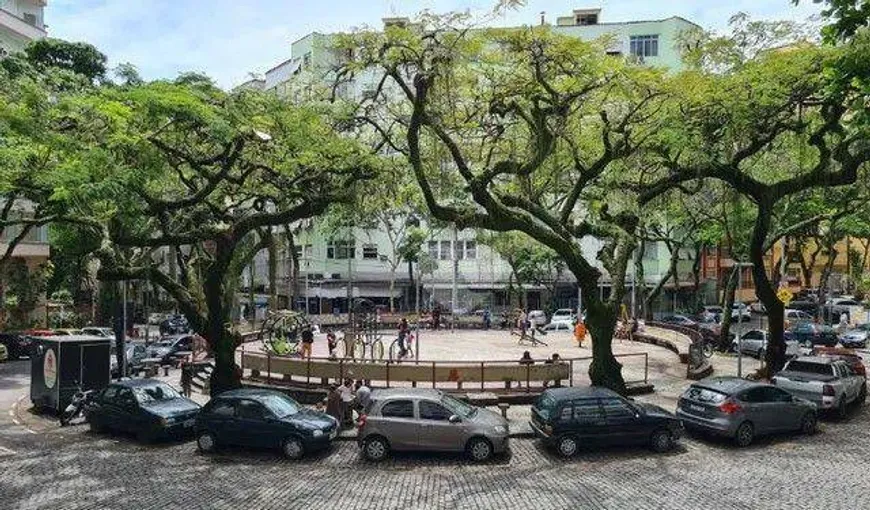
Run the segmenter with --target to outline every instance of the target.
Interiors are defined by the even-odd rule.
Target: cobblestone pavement
[[[143,445],[124,435],[92,435],[84,425],[62,429],[47,426],[32,433],[23,425],[15,424],[6,410],[25,392],[20,362],[0,365],[0,403],[5,411],[0,416],[0,509],[70,509],[331,508],[420,509],[515,508],[554,509],[599,508],[628,509],[866,509],[870,500],[868,474],[870,451],[870,411],[867,406],[857,410],[845,421],[824,421],[820,432],[812,437],[786,436],[762,440],[759,444],[740,450],[727,443],[703,438],[685,437],[676,451],[663,456],[644,449],[611,449],[586,452],[571,460],[562,460],[533,440],[513,439],[510,454],[485,465],[473,465],[460,456],[439,454],[402,454],[376,466],[363,461],[354,442],[337,442],[332,449],[297,462],[284,461],[276,453],[227,450],[213,456],[198,455],[193,441]],[[40,421],[26,420],[27,427]]]

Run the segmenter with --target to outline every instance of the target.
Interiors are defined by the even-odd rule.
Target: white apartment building
[[[329,239],[320,233],[315,222],[297,236],[297,252],[301,259],[296,307],[304,308],[307,300],[309,313],[346,312],[349,283],[354,297],[364,297],[386,305],[389,298],[389,261],[394,260],[394,254],[387,235],[382,231],[357,229],[340,239]],[[448,308],[473,309],[484,306],[498,308],[506,305],[506,290],[511,283],[511,271],[508,264],[475,238],[474,231],[453,232],[451,228],[433,234],[423,248],[438,264],[433,273],[420,276],[414,267],[414,284],[422,283],[422,307],[437,303]],[[679,35],[698,26],[680,17],[644,21],[602,22],[600,9],[577,9],[567,16],[557,18],[553,30],[587,40],[607,36],[611,38],[608,54],[634,55],[650,65],[678,69],[682,66],[678,49]],[[309,80],[327,80],[331,69],[340,57],[331,47],[332,35],[313,32],[292,43],[289,58],[268,70],[262,79],[252,79],[238,87],[270,91],[281,95],[304,94]],[[577,285],[572,275],[566,272],[560,276],[554,296],[545,296],[544,287],[524,284],[525,301],[530,308],[544,308],[551,297],[556,306],[577,306]],[[646,285],[654,285],[668,269],[667,250],[654,245],[645,250],[644,266]],[[415,300],[407,264],[400,264],[396,271],[396,284],[393,296],[398,306],[408,306]],[[375,87],[377,77],[361,73],[337,92],[347,97],[361,97]],[[267,286],[267,254],[261,251],[254,263],[254,287],[263,290]],[[278,294],[288,296],[289,266],[285,252],[279,267]],[[595,261],[601,243],[592,237],[582,240],[583,250],[588,260]],[[410,22],[405,18],[385,18],[385,24]],[[680,272],[685,275],[692,262],[687,260]],[[457,302],[452,304],[453,286],[458,288]],[[606,280],[600,291],[605,294],[610,290]],[[246,274],[242,286],[248,286],[250,277]],[[265,306],[265,298],[261,295],[260,304]]]
[[[44,22],[44,9],[47,4],[47,0],[0,0],[0,57],[22,50],[30,41],[46,37],[46,26]]]

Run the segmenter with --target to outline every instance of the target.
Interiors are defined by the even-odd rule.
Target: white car
[[[576,316],[573,309],[565,308],[556,310],[551,318],[551,323],[561,322],[565,321],[572,322],[574,321]]]
[[[749,322],[751,319],[751,314],[748,307],[744,303],[740,302],[735,302],[732,306],[732,313],[731,315],[732,321],[743,322]]]
[[[572,332],[574,326],[572,321],[553,321],[548,324],[541,329],[544,331],[551,332],[555,331]]]
[[[762,359],[764,356],[768,340],[768,332],[764,330],[754,329],[745,333],[742,337],[742,342],[739,344],[736,338],[732,341],[732,348],[734,352],[738,352],[738,346],[742,351],[742,353],[752,355]],[[794,357],[801,354],[799,342],[793,340],[786,340],[786,357]]]
[[[785,318],[788,322],[813,321],[813,316],[805,311],[793,309],[785,309],[784,314],[785,314]]]
[[[547,318],[546,313],[542,310],[530,310],[527,316],[527,320],[531,321],[534,320],[535,324],[539,326],[543,325],[547,322]]]

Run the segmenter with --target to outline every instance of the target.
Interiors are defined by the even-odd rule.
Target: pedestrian
[[[437,305],[433,308],[432,315],[432,317],[433,329],[438,330],[440,326],[440,318],[441,314],[440,309]]]
[[[536,337],[535,336],[537,324],[536,317],[532,316],[534,315],[529,315],[528,318],[528,331],[529,331],[532,338]]]
[[[326,413],[336,419],[336,420],[340,428],[343,423],[342,407],[341,402],[342,402],[341,395],[338,390],[338,386],[335,384],[330,384],[327,396]]]
[[[844,312],[839,314],[839,323],[838,328],[840,332],[844,332],[848,329],[849,325],[849,317],[847,313]]]
[[[520,331],[521,338],[526,335],[527,321],[527,316],[525,310],[520,307],[517,322],[517,327]]]
[[[578,320],[576,326],[575,324],[574,333],[575,339],[578,344],[578,348],[583,348],[582,344],[584,340],[587,333],[587,329],[585,325],[582,320]]]
[[[353,387],[353,380],[349,378],[346,378],[343,385],[338,388],[338,392],[340,396],[342,416],[342,426],[352,426],[352,411],[351,407],[354,400]]]
[[[491,327],[491,313],[489,309],[488,308],[483,310],[483,317],[484,329],[488,331]]]
[[[534,364],[534,360],[531,356],[529,351],[524,351],[523,355],[522,356],[518,362],[522,365],[530,365]]]
[[[559,353],[553,353],[551,357],[544,362],[545,364],[552,365],[558,364],[561,360]],[[556,388],[561,386],[561,380],[557,379],[554,380]],[[544,381],[543,385],[546,389],[549,385],[549,381]]]
[[[301,335],[302,347],[301,354],[303,358],[310,358],[312,354],[312,348],[314,340],[312,331],[310,326],[306,325],[302,331]]]
[[[181,368],[181,380],[182,392],[185,397],[190,398],[192,391],[192,362],[183,362]]]
[[[329,355],[329,358],[334,359],[335,357],[335,350],[337,346],[337,339],[335,334],[331,328],[327,328],[326,332],[326,336]]]
[[[410,331],[409,325],[407,319],[403,317],[399,324],[398,333],[399,355],[400,359],[404,358],[407,353],[406,342],[407,337]]]
[[[365,411],[371,399],[371,389],[367,386],[363,380],[357,380],[354,386],[355,390],[355,406],[358,414],[360,415],[365,414]]]

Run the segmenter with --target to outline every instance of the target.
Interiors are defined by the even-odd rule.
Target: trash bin
[[[110,339],[91,336],[57,336],[53,337],[37,337],[33,339],[31,362],[31,402],[38,408],[57,412],[65,408],[78,390],[98,390],[107,386],[110,380]]]

